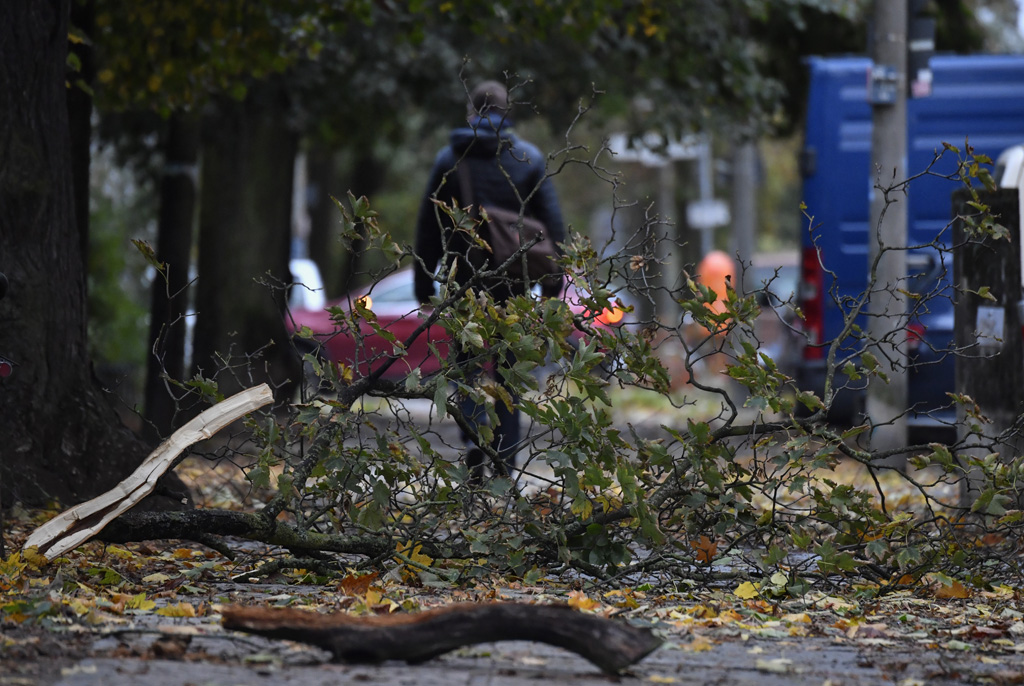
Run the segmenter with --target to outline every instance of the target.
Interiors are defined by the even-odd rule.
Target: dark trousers
[[[466,385],[473,387],[484,374],[491,374],[497,384],[501,385],[511,396],[513,409],[509,410],[505,403],[499,400],[494,403],[498,426],[492,428],[495,432],[490,446],[496,451],[509,474],[516,464],[516,456],[521,438],[519,398],[498,371],[500,367],[511,368],[516,362],[515,358],[510,356],[502,359],[492,359],[491,371],[485,368],[481,359],[460,351],[456,358],[456,363],[460,369],[464,370]],[[488,417],[485,407],[469,396],[459,398],[459,406],[471,429],[468,433],[463,429],[462,436],[464,441],[477,445],[478,437],[477,427],[488,424]],[[478,471],[485,460],[479,452],[471,450],[466,465],[473,471]]]

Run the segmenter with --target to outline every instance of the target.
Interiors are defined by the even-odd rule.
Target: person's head
[[[508,93],[506,87],[498,81],[489,80],[479,84],[472,90],[468,110],[468,116],[496,116],[503,119],[508,113]]]

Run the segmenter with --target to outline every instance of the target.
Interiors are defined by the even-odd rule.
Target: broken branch
[[[171,466],[179,454],[198,441],[209,438],[225,426],[272,401],[273,395],[268,385],[261,385],[241,392],[205,410],[176,431],[144,460],[142,464],[127,478],[107,493],[68,509],[36,529],[25,542],[24,549],[35,547],[40,554],[51,560],[74,548],[98,534],[107,524],[132,507],[152,492],[158,480]]]
[[[614,674],[639,661],[661,645],[662,641],[648,629],[577,611],[565,605],[536,605],[517,603],[465,603],[413,614],[355,617],[343,614],[322,614],[288,608],[232,607],[223,609],[223,625],[227,628],[274,638],[303,642],[329,650],[335,662],[376,663],[391,660],[419,663],[464,646],[500,641],[519,640],[537,641],[567,649],[583,657],[606,673]]]

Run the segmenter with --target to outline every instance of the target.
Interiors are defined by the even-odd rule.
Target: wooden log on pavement
[[[606,673],[614,674],[639,661],[660,646],[663,641],[647,629],[575,610],[565,605],[536,605],[520,603],[463,603],[417,613],[359,617],[342,614],[323,614],[289,608],[229,607],[222,610],[224,628],[314,645],[330,652],[335,662],[375,664],[389,660],[403,660],[414,665],[461,647],[483,643],[516,640],[537,641],[569,650],[583,657]]]

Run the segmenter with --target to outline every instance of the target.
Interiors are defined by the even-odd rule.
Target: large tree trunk
[[[200,130],[198,119],[194,114],[178,112],[170,117],[165,148],[165,165],[160,188],[160,206],[156,252],[158,258],[166,267],[163,275],[158,274],[153,283],[145,395],[145,417],[149,423],[152,438],[163,438],[172,433],[180,392],[169,380],[183,380],[185,376],[185,351],[189,272],[197,191]]]
[[[109,489],[132,471],[148,451],[122,426],[110,404],[93,381],[87,356],[84,259],[76,227],[65,67],[68,41],[69,0],[21,0],[0,3],[0,268],[11,280],[10,294],[0,302],[0,354],[18,363],[12,376],[0,382],[0,467],[4,504],[16,500],[36,505],[53,498],[68,503],[90,498]]]
[[[217,376],[223,392],[228,395],[242,387],[265,382],[278,389],[288,378],[298,379],[297,357],[292,354],[284,323],[284,290],[272,287],[288,283],[292,187],[298,137],[286,128],[287,101],[282,89],[264,85],[243,103],[224,103],[218,120],[204,125],[199,248],[199,277],[197,285],[194,369],[208,379],[216,376],[226,360],[233,366],[230,373]]]
[[[70,45],[71,50],[77,58],[80,68],[77,74],[69,74],[67,96],[71,137],[75,214],[82,256],[88,255],[89,237],[89,211],[91,144],[93,102],[91,93],[85,89],[92,86],[96,72],[94,50],[89,42],[78,42]],[[95,0],[79,0],[71,5],[71,22],[76,29],[91,39],[95,30]]]

